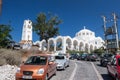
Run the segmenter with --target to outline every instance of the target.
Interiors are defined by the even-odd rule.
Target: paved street
[[[74,69],[75,65],[73,61],[70,61],[70,66],[65,69],[67,70],[63,70],[57,71],[57,72],[56,76],[54,76],[49,80],[69,80],[72,73]]]
[[[66,70],[62,71],[64,70],[58,71],[57,70],[57,75],[52,77],[50,80],[102,80],[98,78],[100,77],[99,76],[96,72],[92,64],[93,62],[98,73],[100,73],[103,79],[104,80],[112,80],[112,78],[107,74],[107,70],[106,67],[103,67],[99,66],[99,62],[95,62],[83,61],[71,61],[70,63],[70,67],[66,68]],[[75,74],[74,72],[75,70]]]
[[[78,66],[75,77],[74,76],[74,80],[79,80],[77,79],[84,80],[98,80],[98,78],[95,72],[91,63],[90,62],[82,61],[78,61],[76,62]]]
[[[100,66],[100,63],[98,62],[94,62],[95,65],[97,69],[103,78],[105,80],[113,80],[111,76],[108,75],[106,67],[104,67]]]

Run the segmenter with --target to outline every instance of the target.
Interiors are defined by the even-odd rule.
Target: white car
[[[66,67],[69,67],[69,62],[70,62],[68,58],[67,59],[65,55],[57,55],[56,57],[55,55],[55,59],[57,64],[57,70],[65,70]]]

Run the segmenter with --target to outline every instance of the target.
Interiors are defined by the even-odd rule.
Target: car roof
[[[43,53],[41,54],[34,54],[31,56],[44,56],[48,57],[49,56],[53,56],[50,54]]]

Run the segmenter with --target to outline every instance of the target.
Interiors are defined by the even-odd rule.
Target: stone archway
[[[85,52],[89,52],[89,47],[87,43],[85,45]]]
[[[48,42],[49,46],[49,51],[54,51],[55,44],[53,40],[49,40],[49,44]]]
[[[56,51],[62,50],[62,38],[58,38],[56,41]]]
[[[90,52],[94,51],[93,50],[93,45],[90,45]]]
[[[95,46],[94,49],[95,50],[98,48]]]
[[[75,40],[73,42],[73,50],[77,50],[78,52],[78,42],[79,41]]]
[[[82,42],[80,42],[79,47],[79,51],[84,51],[84,43]]]
[[[72,46],[72,40],[69,38],[67,38],[66,41],[66,50],[71,50]]]
[[[41,49],[42,51],[46,51],[47,49],[47,44],[45,40],[42,40],[41,45]]]

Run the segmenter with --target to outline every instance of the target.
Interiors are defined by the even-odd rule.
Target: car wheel
[[[107,66],[107,62],[104,62],[103,65],[105,68]]]
[[[69,67],[69,64],[66,66]]]
[[[115,79],[116,80],[120,80],[117,76],[116,74]]]

